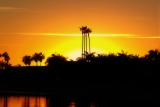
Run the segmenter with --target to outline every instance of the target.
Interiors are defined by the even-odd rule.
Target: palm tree
[[[87,26],[82,26],[80,29],[80,30],[82,33],[82,58],[83,58],[85,53],[86,47],[86,34]]]
[[[42,53],[41,51],[38,55],[39,55],[38,59],[40,63],[40,66],[42,62],[45,58],[45,57]]]
[[[35,61],[36,65],[37,66],[38,66],[39,56],[39,55],[40,54],[36,53],[32,56],[32,60]]]
[[[30,66],[31,64],[32,59],[31,56],[26,56],[28,55],[24,56],[22,60],[24,64]]]
[[[88,37],[89,41],[89,54],[91,52],[90,45],[90,33],[93,31],[89,28],[87,28],[86,31],[85,31]]]
[[[9,63],[10,58],[8,53],[6,52],[4,52],[1,56],[3,57],[6,64],[10,64]]]
[[[36,63],[36,67],[38,64],[39,61],[41,65],[42,61],[46,58],[45,57],[42,53],[42,52],[39,53],[35,53],[32,58],[32,61],[33,59]]]

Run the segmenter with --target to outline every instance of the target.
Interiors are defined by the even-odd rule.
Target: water
[[[133,105],[137,106],[137,104],[144,105],[152,104],[147,100],[130,100],[132,99],[125,100],[120,99],[122,100],[111,99],[113,100],[109,99],[100,98],[92,99],[92,100],[85,97],[76,97],[72,99],[70,96],[70,98],[62,96],[56,96],[52,97],[54,96],[47,97],[27,96],[0,96],[0,107],[106,107],[111,105],[114,106],[122,106],[126,105],[128,106]]]
[[[4,96],[1,96],[0,99],[0,107],[48,107],[47,102],[47,98],[45,97],[35,97],[29,96],[31,97],[25,96],[6,96],[8,97]]]
[[[67,98],[63,97],[47,97],[49,98],[45,97],[29,96],[0,96],[0,107],[63,107],[61,106],[66,107],[76,107],[78,106],[76,102],[73,100],[67,100]],[[96,107],[92,105],[92,103],[90,107]]]
[[[73,99],[62,96],[58,97],[60,96],[52,97],[54,96],[50,97],[45,97],[29,96],[0,96],[0,107],[85,107],[83,106],[90,107],[96,107],[95,104],[96,103],[85,101],[87,100],[81,99]]]

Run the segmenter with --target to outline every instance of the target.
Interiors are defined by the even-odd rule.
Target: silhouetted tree
[[[150,50],[149,49],[148,54],[145,55],[146,60],[150,62],[157,63],[159,63],[160,61],[160,52],[156,49],[154,50]]]
[[[108,54],[98,54],[95,60],[96,63],[100,63],[111,64],[115,64],[116,63],[117,55],[113,54],[114,53],[110,53]]]
[[[82,26],[80,29],[80,30],[82,33],[83,36],[86,32],[87,28],[87,27],[88,26]]]
[[[82,26],[80,29],[80,30],[82,33],[82,58],[86,58],[86,52],[90,53],[91,52],[90,49],[90,36],[89,36],[92,31],[91,30],[91,29],[86,26]],[[88,49],[89,46],[89,51]],[[88,43],[89,41],[89,45]]]
[[[85,56],[85,51],[87,47],[86,48],[86,44],[87,40],[86,42],[86,36],[85,38],[86,34],[87,26],[82,26],[80,29],[80,30],[82,33],[82,58],[86,57]]]
[[[51,65],[52,66],[53,65],[65,63],[67,60],[65,57],[59,54],[52,54],[52,56],[48,58],[47,59],[45,63],[49,66]]]
[[[22,62],[26,65],[30,66],[32,61],[32,57],[27,55],[22,58]]]
[[[0,59],[1,57],[0,64],[0,69],[4,69],[12,65],[10,63],[9,65],[10,58],[9,54],[7,52],[3,52],[5,53],[0,54]]]
[[[0,69],[5,69],[5,65],[3,61],[0,61]]]
[[[9,63],[10,58],[8,53],[6,52],[5,51],[2,55],[2,57],[3,57],[6,64],[10,64]]]
[[[117,61],[119,61],[119,63],[123,63],[123,64],[128,62],[129,58],[127,53],[122,50],[119,54],[118,52]]]
[[[95,57],[95,52],[90,53],[86,52],[86,58],[87,62],[91,62],[94,61]]]
[[[41,51],[38,55],[39,55],[38,60],[40,62],[40,66],[42,62],[45,58],[45,57],[42,53]]]
[[[45,58],[45,57],[42,53],[42,52],[38,53],[35,53],[32,58],[33,61],[35,61],[37,66],[38,66],[38,62],[40,62],[40,66],[42,62]]]
[[[40,54],[36,53],[32,56],[32,60],[35,61],[37,67],[38,65],[39,55]]]
[[[86,61],[87,60],[81,57],[78,57],[77,59],[76,57],[76,61],[79,63],[85,63]]]
[[[90,47],[91,49],[90,45],[91,41],[90,43],[90,36],[89,36],[92,31],[90,28],[87,28],[85,31],[86,35],[87,34],[89,41],[89,54],[91,51]]]

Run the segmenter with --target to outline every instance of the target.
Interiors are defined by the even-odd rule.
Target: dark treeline
[[[93,99],[98,101],[99,95],[105,99],[116,99],[145,100],[152,100],[152,92],[158,92],[159,88],[158,84],[159,84],[160,80],[159,75],[160,67],[159,69],[160,63],[160,51],[156,50],[150,50],[147,54],[141,57],[137,55],[129,54],[123,52],[115,54],[100,54],[96,55],[95,53],[86,53],[84,58],[79,57],[76,61],[68,60],[64,56],[57,54],[52,54],[46,61],[46,66],[31,66],[7,67],[0,72],[0,85],[1,83],[0,93],[17,92],[28,92],[36,94],[54,95],[61,96],[75,96],[73,97],[81,96],[79,97],[85,96],[85,98]],[[31,58],[33,57],[25,56],[27,58]],[[39,59],[37,62],[41,62]],[[41,54],[43,57],[44,60],[43,54]]]
[[[115,65],[122,64],[160,64],[160,51],[159,51],[155,49],[156,50],[151,50],[145,55],[140,57],[139,55],[129,54],[128,54],[123,51],[121,53],[113,54],[115,53],[105,54],[101,54],[95,55],[94,51],[93,53],[87,53],[86,51],[85,58],[80,57],[75,61],[68,61],[65,57],[61,55],[57,55],[53,54],[52,55],[51,57],[47,58],[46,62],[47,66],[51,66],[58,63],[82,63],[87,64],[91,63],[98,64],[117,64]]]
[[[69,60],[65,57],[63,55],[57,54],[53,54],[49,57],[46,59],[45,64],[48,66],[52,65],[54,63],[72,63],[70,62],[79,63],[92,63],[103,64],[101,63],[110,64],[160,64],[160,51],[156,49],[154,50],[150,50],[146,55],[142,56],[131,54],[129,54],[123,51],[119,53],[115,54],[114,53],[106,54],[97,54],[93,52],[91,53],[85,52],[84,57],[79,57],[75,60],[77,61]],[[34,61],[36,64],[36,66],[41,66],[42,61],[46,58],[45,57],[43,53],[41,52],[30,55],[26,55],[22,57],[22,62],[27,66],[31,66],[31,63]],[[8,61],[10,61],[10,57],[8,53],[7,52],[3,52],[5,53],[0,54],[0,69],[4,69],[8,67],[10,67],[13,65]],[[20,64],[16,66],[21,66]]]

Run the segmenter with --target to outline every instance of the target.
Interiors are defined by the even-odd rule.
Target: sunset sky
[[[160,0],[0,0],[0,53],[6,51],[10,54],[11,58],[11,63],[14,65],[18,64],[22,64],[22,57],[25,55],[31,55],[36,52],[43,52],[47,57],[53,53],[59,53],[69,58],[73,59],[81,54],[81,38],[80,34],[79,27],[83,25],[88,25],[93,31],[91,35],[91,46],[92,50],[98,53],[102,53],[119,52],[123,50],[129,53],[144,55],[149,49],[160,49]]]

